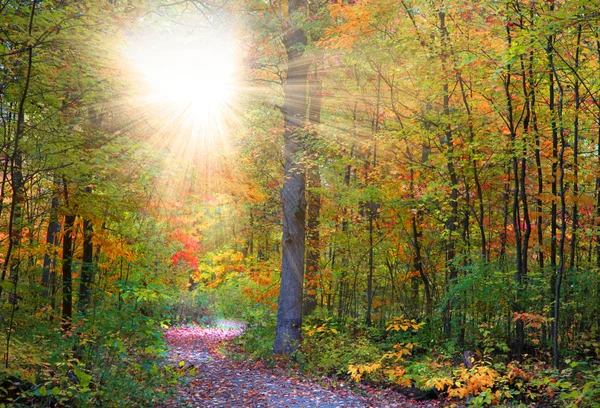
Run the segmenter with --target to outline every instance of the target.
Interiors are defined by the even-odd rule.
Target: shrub
[[[246,328],[243,334],[234,341],[239,347],[240,345],[244,357],[254,360],[260,360],[270,364],[274,361],[273,356],[273,344],[275,336],[276,320],[274,312],[258,304],[254,309],[250,309],[245,312],[243,317],[246,324]]]

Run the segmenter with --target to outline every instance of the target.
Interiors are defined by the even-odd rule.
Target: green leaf
[[[0,283],[0,288],[4,289],[5,290],[11,290],[13,287],[13,282],[9,281],[5,281]]]
[[[85,389],[89,387],[92,377],[90,374],[88,374],[81,370],[77,367],[75,367],[74,370],[75,375],[76,375],[79,380],[81,387]]]

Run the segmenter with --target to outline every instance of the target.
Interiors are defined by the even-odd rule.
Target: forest
[[[356,407],[487,406],[600,407],[600,0],[0,0],[0,406],[13,407]]]

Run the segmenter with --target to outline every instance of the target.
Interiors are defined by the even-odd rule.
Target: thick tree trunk
[[[285,177],[282,192],[283,215],[282,264],[276,331],[276,336],[273,348],[275,354],[289,354],[297,349],[301,338],[305,237],[306,200],[305,195],[305,167],[302,161],[302,129],[306,122],[307,101],[306,100],[308,63],[303,54],[307,39],[305,33],[299,28],[290,27],[283,37],[288,58],[287,79],[284,88],[284,141]],[[288,8],[290,16],[306,8],[306,0],[289,0]]]

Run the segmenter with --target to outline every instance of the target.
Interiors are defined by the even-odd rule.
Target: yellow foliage
[[[382,356],[382,360],[385,359],[393,359],[397,361],[403,361],[405,355],[410,355],[415,344],[413,343],[398,343],[394,345],[395,352],[390,352],[386,353]]]
[[[401,366],[397,365],[392,368],[385,371],[389,378],[397,384],[403,386],[410,386],[412,381],[408,378],[404,377],[406,369]]]
[[[210,288],[215,288],[238,274],[246,272],[247,268],[243,254],[232,250],[215,253],[208,253],[204,261],[199,264],[197,270],[193,271],[190,276],[195,282],[200,282]]]
[[[311,337],[317,334],[325,334],[329,333],[334,334],[338,334],[338,330],[332,327],[328,327],[323,325],[316,325],[314,326],[309,326],[307,331],[304,334],[307,336]]]
[[[364,7],[364,4],[356,5],[345,5],[340,2],[329,5],[329,10],[332,17],[340,20],[344,22],[335,27],[326,30],[324,38],[318,42],[318,45],[334,49],[344,49],[351,48],[356,40],[360,39],[363,36],[371,29],[370,24],[371,10]]]
[[[434,378],[430,379],[426,382],[426,386],[429,387],[433,387],[440,391],[445,389],[454,385],[454,382],[452,378],[448,377],[437,377],[439,378]]]
[[[411,385],[411,380],[405,377],[405,368],[399,363],[405,360],[405,356],[410,355],[416,344],[417,343],[395,343],[393,351],[383,354],[378,361],[361,364],[348,364],[348,373],[354,381],[360,381],[365,374],[371,374],[378,370],[382,369],[389,379],[400,385],[407,386]],[[406,331],[410,329],[419,330],[422,325],[413,320],[406,319],[402,316],[393,319],[387,327],[386,331]],[[310,336],[320,332],[320,328],[315,326],[310,329],[306,334]]]
[[[469,394],[476,395],[492,388],[496,380],[499,376],[499,373],[490,367],[482,364],[476,364],[472,369],[461,368],[458,374],[458,378],[453,385],[448,391],[450,397],[466,398]]]
[[[410,385],[410,379],[404,378],[405,368],[399,363],[405,360],[405,356],[410,355],[416,344],[417,343],[395,343],[393,351],[383,354],[379,360],[375,362],[362,364],[349,364],[348,369],[348,373],[354,381],[360,381],[364,374],[370,374],[382,368],[387,376],[393,381],[400,385]],[[402,316],[393,319],[386,329],[388,331],[406,331],[410,329],[419,330],[422,325],[413,320],[407,319]],[[307,335],[313,335],[320,330],[316,327],[310,329]]]
[[[405,318],[403,316],[396,318],[395,317],[389,325],[386,327],[386,331],[406,331],[410,329],[417,331],[422,327],[423,323],[417,323],[414,319],[410,320]]]
[[[491,391],[500,376],[499,373],[488,365],[478,363],[473,368],[469,369],[463,367],[454,373],[453,377],[444,376],[430,379],[426,382],[426,386],[431,387],[435,387],[438,391],[447,390],[449,397],[454,398],[464,399],[471,395],[475,396],[485,391]],[[499,397],[497,391],[495,395],[498,400]]]
[[[369,374],[374,372],[383,367],[380,362],[373,362],[375,363],[355,364],[349,364],[348,369],[348,373],[354,381],[359,382],[364,374]]]

